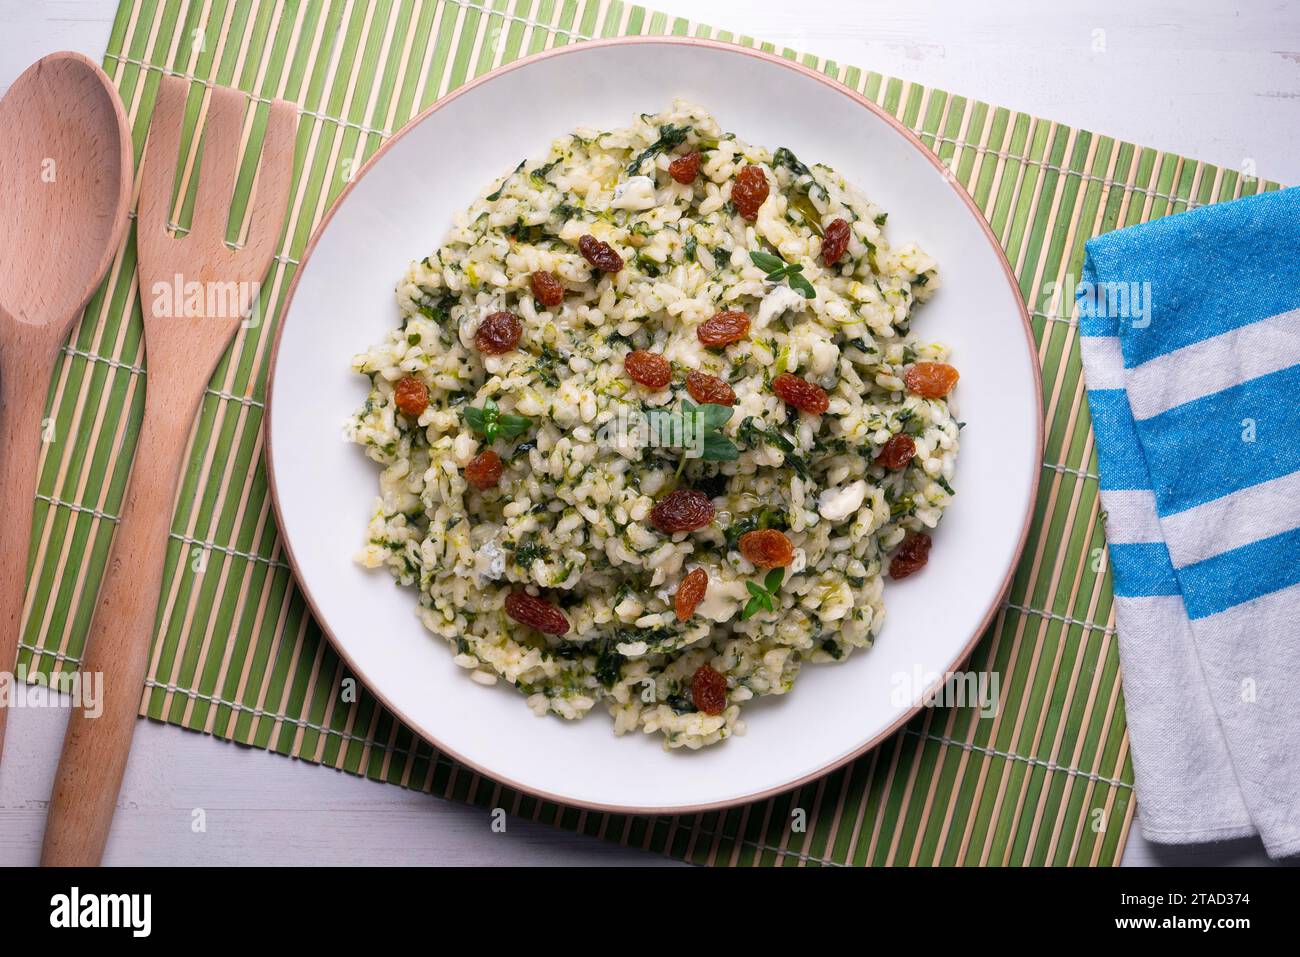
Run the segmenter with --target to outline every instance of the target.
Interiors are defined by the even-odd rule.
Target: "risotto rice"
[[[372,382],[369,397],[347,427],[381,469],[379,498],[358,560],[418,589],[418,615],[477,682],[513,684],[534,711],[576,720],[601,703],[612,713],[614,732],[660,733],[667,747],[699,748],[743,732],[740,710],[753,697],[787,693],[805,663],[836,662],[870,645],[884,623],[884,583],[892,552],[936,526],[950,499],[959,428],[946,397],[916,386],[912,371],[946,361],[946,347],[910,338],[913,309],[939,288],[935,261],[911,243],[893,247],[885,237],[886,213],[830,168],[739,141],[699,107],[680,101],[621,130],[577,130],[491,184],[461,213],[436,252],[411,265],[396,289],[403,325],[352,362]],[[704,526],[672,533],[654,506],[687,488],[713,509]],[[671,381],[658,389],[632,380],[624,364],[632,350],[665,358]],[[684,380],[689,372],[707,373],[731,387],[734,406],[695,404]],[[700,326],[726,311],[744,314],[749,326],[738,342],[710,347]],[[746,534],[769,529],[790,544],[788,562],[772,567],[740,541]],[[675,600],[682,578],[698,567],[708,576],[704,596],[682,621]],[[745,166],[760,169],[768,190],[755,210],[733,185]],[[525,593],[560,617],[539,631],[507,598]],[[825,408],[782,400],[781,385],[796,380],[825,395]],[[584,252],[592,241],[608,244],[622,268],[602,272]],[[828,266],[825,247],[837,221],[847,224],[847,248]],[[519,334],[517,344],[497,354],[483,345],[502,329]]]

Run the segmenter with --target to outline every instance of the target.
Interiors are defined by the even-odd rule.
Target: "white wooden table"
[[[1257,176],[1300,184],[1300,4],[1199,0],[1176,5],[1135,0],[1098,0],[1069,9],[1035,0],[866,2],[842,0],[651,0],[652,7],[1003,105],[1238,169],[1249,163]],[[149,722],[140,723],[105,861],[120,864],[367,864],[400,863],[497,864],[657,864],[669,861],[557,830],[510,821],[504,834],[494,832],[482,811]],[[14,711],[0,775],[0,865],[31,863],[37,860],[42,826],[66,711]],[[104,51],[117,0],[0,0],[0,92],[40,54],[71,48],[98,58]],[[1254,840],[1188,849],[1147,845],[1134,828],[1124,864],[1259,864],[1267,860]]]

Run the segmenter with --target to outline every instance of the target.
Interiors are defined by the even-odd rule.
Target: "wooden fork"
[[[185,452],[192,424],[213,371],[255,298],[257,286],[270,265],[281,230],[292,176],[296,113],[294,105],[278,100],[272,103],[245,244],[236,250],[225,245],[229,203],[236,183],[245,96],[234,89],[211,87],[199,181],[190,233],[177,237],[167,227],[189,83],[181,78],[165,76],[153,114],[141,181],[137,234],[139,288],[144,316],[147,380],[145,411],[132,472],[80,668],[84,674],[102,674],[102,714],[93,719],[80,709],[72,712],[49,808],[42,859],[45,865],[85,866],[99,864],[127,760],[148,665],[169,532]]]

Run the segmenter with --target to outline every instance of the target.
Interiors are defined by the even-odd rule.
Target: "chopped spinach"
[[[562,162],[563,156],[532,170],[529,175],[532,182],[540,188],[546,184],[546,177],[550,171]]]
[[[809,168],[798,159],[792,151],[785,147],[779,147],[773,155],[773,166],[787,168],[796,176],[811,175]]]
[[[502,194],[504,187],[511,177],[522,170],[527,160],[521,160],[516,168],[510,174],[505,177],[499,187],[493,192],[486,197],[486,201],[493,202],[499,199]]]
[[[692,483],[692,487],[712,498],[716,498],[725,494],[729,483],[729,477],[720,471],[715,474],[695,479]]]
[[[637,175],[642,164],[647,159],[652,158],[660,153],[672,150],[683,142],[692,130],[692,126],[677,126],[669,124],[659,127],[659,138],[633,160],[626,169],[627,175],[632,176]]]
[[[660,276],[661,272],[661,265],[649,259],[639,253],[635,260],[638,270],[645,275],[652,278],[656,278]]]
[[[733,550],[737,547],[740,537],[751,531],[769,528],[784,531],[789,528],[789,517],[785,511],[774,507],[766,507],[756,513],[752,513],[739,520],[732,523],[724,532],[728,550]]]
[[[696,712],[698,710],[695,706],[690,696],[682,693],[675,693],[667,696],[665,702],[677,715],[682,715]]]
[[[530,568],[534,561],[540,559],[544,561],[550,556],[550,548],[537,540],[534,536],[530,535],[516,546],[514,554],[515,563],[523,568]]]
[[[611,688],[621,677],[622,667],[627,658],[614,650],[612,643],[606,642],[597,655],[593,674],[606,689]]]

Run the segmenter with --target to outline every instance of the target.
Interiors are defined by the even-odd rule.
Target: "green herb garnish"
[[[674,148],[682,143],[691,131],[693,127],[669,125],[659,126],[659,138],[633,160],[628,166],[626,171],[629,176],[637,175],[641,165],[647,159]]]
[[[611,644],[607,644],[598,652],[593,674],[603,687],[610,688],[621,678],[623,665],[626,660],[625,656],[617,652]]]
[[[546,178],[550,171],[562,162],[563,156],[550,162],[538,167],[530,172],[530,178],[534,184],[540,188],[547,184]]]
[[[809,168],[804,164],[787,148],[779,147],[773,155],[772,165],[776,167],[786,166],[795,176],[811,175]]]
[[[784,580],[785,568],[774,568],[765,576],[761,585],[751,581],[746,581],[746,587],[751,596],[742,610],[741,619],[746,620],[763,610],[771,612],[775,610],[777,600],[776,593],[780,588]]]
[[[678,715],[694,713],[698,710],[695,706],[691,698],[688,694],[678,693],[668,695],[664,702]]]
[[[782,531],[788,530],[789,526],[788,514],[783,510],[773,507],[765,507],[760,512],[748,515],[727,527],[724,532],[727,550],[736,550],[740,537],[751,531],[773,528]]]
[[[653,409],[647,414],[656,444],[662,447],[673,447],[700,451],[697,456],[683,456],[682,465],[688,457],[696,457],[711,461],[730,461],[738,458],[739,450],[720,429],[731,419],[732,407],[708,403],[699,405],[683,399],[680,410]]]
[[[661,274],[662,268],[660,264],[639,254],[638,254],[635,260],[636,266],[641,273],[651,278],[658,278]]]
[[[508,175],[504,178],[502,182],[494,192],[484,198],[491,203],[499,199],[506,184],[512,176],[522,170],[527,160],[521,160],[517,167]]]
[[[542,239],[545,234],[544,227],[538,224],[528,225],[523,222],[522,218],[518,218],[516,222],[504,227],[503,232],[507,237],[516,242],[531,244],[535,244]]]
[[[769,282],[779,282],[783,279],[787,280],[791,288],[797,291],[807,299],[816,298],[816,292],[811,284],[802,274],[802,264],[785,262],[780,256],[760,251],[750,251],[749,255],[753,263],[765,272],[765,280]]]
[[[472,430],[482,435],[487,444],[491,445],[498,436],[508,439],[515,438],[527,432],[532,425],[532,420],[525,416],[508,413],[501,413],[496,402],[490,398],[485,400],[483,408],[467,407],[462,410],[465,421]]]
[[[531,534],[527,539],[515,548],[515,562],[521,567],[527,569],[538,559],[545,560],[550,556],[550,548],[536,540]]]

